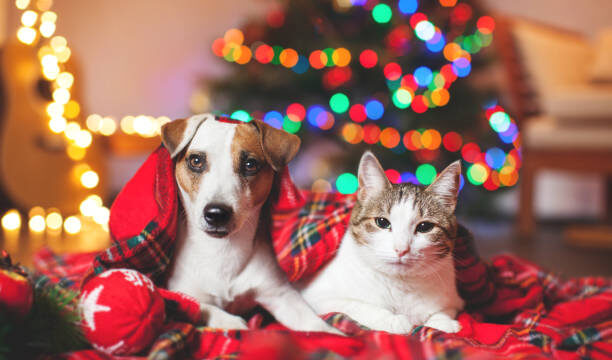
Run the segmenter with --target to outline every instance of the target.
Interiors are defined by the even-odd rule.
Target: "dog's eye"
[[[434,226],[434,224],[430,222],[422,222],[418,224],[416,228],[416,232],[422,233],[426,233],[432,230]]]
[[[244,175],[249,176],[256,174],[259,170],[260,169],[260,165],[258,161],[254,158],[248,158],[243,162],[242,167],[242,171]]]
[[[375,217],[375,222],[378,227],[382,229],[390,229],[391,227],[391,223],[386,218],[382,217],[377,217],[376,219]]]
[[[205,159],[203,155],[197,154],[193,154],[188,157],[188,166],[192,171],[199,172],[203,171],[205,167]]]

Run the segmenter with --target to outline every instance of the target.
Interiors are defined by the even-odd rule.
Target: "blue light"
[[[309,68],[309,61],[305,56],[301,55],[299,55],[298,61],[295,66],[291,68],[294,72],[298,74],[302,74],[306,72]]]
[[[370,100],[365,104],[365,108],[367,117],[373,120],[377,120],[381,118],[383,116],[384,112],[384,107],[382,103],[380,101],[376,100]]]
[[[400,0],[398,4],[398,7],[401,13],[406,14],[411,14],[415,13],[418,8],[418,4],[417,0]]]
[[[424,87],[428,85],[432,80],[433,78],[432,70],[425,66],[421,66],[415,70],[413,75],[414,75],[416,83],[420,86]]]
[[[465,58],[461,57],[452,62],[452,66],[453,72],[459,77],[465,77],[470,73],[471,69],[471,65],[469,61]]]
[[[436,32],[436,34],[433,39],[427,42],[426,43],[426,47],[432,52],[439,52],[443,49],[446,44],[444,37],[441,33]]]
[[[518,129],[515,123],[510,123],[510,124],[507,130],[503,132],[499,132],[498,134],[501,140],[505,143],[511,143],[517,138],[518,134]]]
[[[465,184],[465,179],[463,175],[464,174],[460,174],[460,186],[459,190],[460,192],[463,188]]]
[[[413,173],[409,172],[405,172],[403,173],[402,173],[400,178],[402,183],[411,183],[417,185],[419,185],[419,183],[416,177]]]
[[[308,121],[311,125],[315,127],[319,127],[318,121],[317,120],[320,114],[321,114],[325,111],[323,107],[318,105],[314,105],[310,107],[309,107],[307,111],[307,115]]]
[[[487,150],[485,156],[485,160],[486,162],[489,166],[490,167],[494,169],[500,169],[504,164],[506,156],[505,152],[499,148],[495,147],[494,147]]]
[[[366,4],[367,2],[367,0],[351,0],[352,5],[357,6],[362,6]]]
[[[283,115],[279,112],[275,111],[271,111],[267,113],[266,113],[264,117],[263,121],[271,126],[276,128],[279,129],[282,127],[283,121]]]

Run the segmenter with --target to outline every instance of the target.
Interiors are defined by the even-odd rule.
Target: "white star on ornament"
[[[85,294],[84,295],[81,300],[81,309],[85,323],[92,331],[96,331],[94,316],[97,312],[106,312],[110,311],[110,307],[103,305],[98,305],[98,299],[100,294],[104,287],[103,285],[100,285],[90,292]]]

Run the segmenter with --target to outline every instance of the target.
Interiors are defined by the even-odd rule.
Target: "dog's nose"
[[[222,226],[227,224],[231,218],[233,212],[231,208],[227,206],[220,204],[210,204],[205,207],[204,212],[204,218],[206,222],[210,225],[215,226]]]

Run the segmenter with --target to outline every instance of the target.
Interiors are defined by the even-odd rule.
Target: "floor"
[[[532,237],[522,238],[515,234],[512,221],[488,221],[459,220],[473,232],[479,253],[486,259],[501,253],[513,253],[552,271],[562,274],[567,277],[596,275],[612,277],[612,250],[578,248],[563,243],[562,226],[540,224],[537,231]],[[90,251],[101,249],[109,245],[107,234],[90,231],[77,235],[62,238],[42,235],[34,236],[29,236],[26,230],[12,240],[0,235],[0,248],[5,248],[12,256],[14,260],[26,265],[31,265],[31,257],[40,247],[47,245],[57,252],[62,253],[67,252]]]
[[[568,277],[597,275],[601,276],[612,277],[612,250],[582,248],[568,245],[563,242],[562,226],[558,224],[539,224],[536,233],[528,237],[520,237],[514,232],[513,223],[506,221],[489,222],[465,221],[464,224],[473,232],[479,253],[485,258],[489,259],[496,254],[505,253],[512,253],[538,264],[544,268]]]

